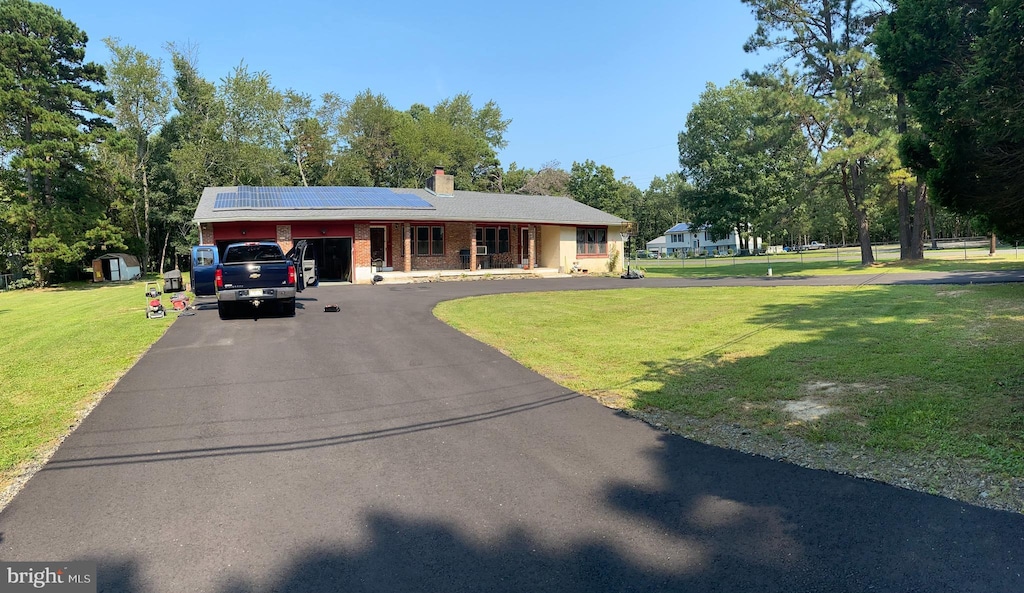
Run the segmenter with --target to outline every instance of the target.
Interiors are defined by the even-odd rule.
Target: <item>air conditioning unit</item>
[[[487,255],[487,246],[485,245],[477,245],[476,248],[476,255]]]

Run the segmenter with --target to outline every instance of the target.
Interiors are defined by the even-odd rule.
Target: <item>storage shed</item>
[[[134,256],[122,253],[109,253],[101,256],[93,260],[93,282],[111,281],[115,282],[132,280],[141,277],[141,267],[138,259]]]

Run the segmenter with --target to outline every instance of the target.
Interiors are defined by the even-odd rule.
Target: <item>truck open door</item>
[[[192,292],[197,296],[212,296],[216,295],[215,280],[215,271],[219,261],[219,254],[217,248],[211,245],[192,246],[191,269]]]
[[[316,286],[318,283],[318,277],[315,258],[312,250],[308,242],[300,239],[286,255],[295,264],[297,273],[297,283],[296,289],[300,292],[306,287]]]

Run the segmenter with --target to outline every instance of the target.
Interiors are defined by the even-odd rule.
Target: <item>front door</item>
[[[526,265],[528,264],[529,254],[529,229],[525,227],[521,229],[520,252],[520,259],[518,263]]]
[[[383,267],[388,265],[387,261],[386,238],[386,228],[380,227],[370,227],[370,245],[371,265]]]

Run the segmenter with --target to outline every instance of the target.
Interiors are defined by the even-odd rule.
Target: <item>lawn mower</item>
[[[152,319],[165,317],[166,313],[165,309],[161,302],[159,286],[158,282],[146,282],[145,294],[147,299],[146,316],[148,319]]]
[[[191,300],[189,296],[186,292],[177,292],[171,296],[171,312],[183,315],[192,315],[195,313],[186,313],[191,307]]]

